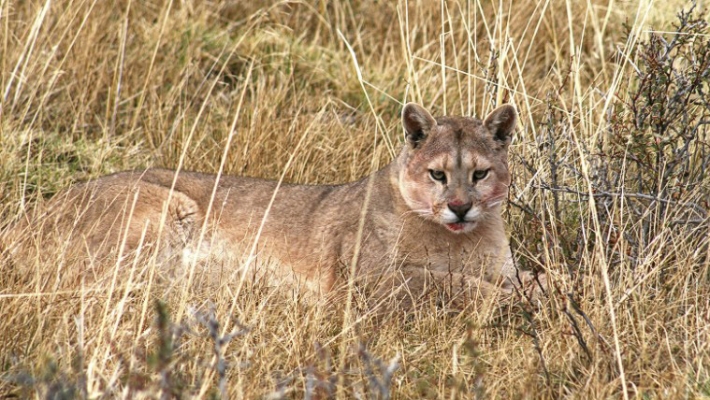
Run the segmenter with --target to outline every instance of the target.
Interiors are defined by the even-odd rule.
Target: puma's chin
[[[443,225],[450,231],[458,234],[471,232],[477,225],[476,221],[471,222],[465,221],[466,222],[446,223]]]

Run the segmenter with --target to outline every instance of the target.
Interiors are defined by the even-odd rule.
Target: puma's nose
[[[463,203],[461,202],[448,202],[448,207],[460,220],[464,220],[467,213],[472,207],[472,202]]]

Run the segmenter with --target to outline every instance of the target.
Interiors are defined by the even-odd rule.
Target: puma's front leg
[[[478,303],[484,301],[499,301],[509,298],[513,291],[513,287],[502,282],[499,284],[491,283],[480,277],[461,273],[433,270],[423,267],[406,265],[381,277],[377,285],[375,292],[378,300],[387,297],[391,297],[406,306],[436,299],[437,303],[457,309],[461,309],[471,303]]]

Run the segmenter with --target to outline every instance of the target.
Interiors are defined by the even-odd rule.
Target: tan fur
[[[202,262],[216,258],[243,265],[244,257],[253,247],[259,259],[277,261],[271,276],[296,282],[322,294],[334,294],[348,280],[355,249],[359,246],[355,277],[358,283],[370,285],[380,294],[396,292],[407,301],[435,293],[460,304],[478,296],[507,294],[518,280],[500,214],[501,203],[505,200],[510,182],[506,153],[516,121],[516,112],[510,105],[498,108],[483,121],[465,117],[442,117],[435,120],[424,108],[410,103],[405,106],[402,119],[407,141],[399,156],[386,167],[361,181],[331,186],[282,185],[277,189],[277,182],[251,178],[222,176],[217,183],[216,175],[160,169],[118,173],[73,186],[50,201],[42,217],[36,217],[23,227],[59,237],[69,256],[87,257],[94,263],[121,250],[122,255],[154,247],[163,261]],[[486,171],[483,179],[472,179],[475,172]],[[436,180],[432,174],[445,174],[445,182]],[[361,219],[364,223],[361,237],[357,237]],[[458,205],[462,219],[451,209]],[[255,269],[267,263],[248,263]],[[252,246],[258,232],[258,246]],[[365,200],[371,183],[370,199]]]

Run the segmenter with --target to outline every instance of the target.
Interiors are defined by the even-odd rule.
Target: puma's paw
[[[548,287],[546,274],[542,273],[536,274],[529,271],[518,271],[517,275],[508,279],[504,285],[503,289],[510,292],[518,292],[527,298],[533,301],[540,300],[547,294]]]
[[[535,301],[540,300],[548,295],[548,290],[547,275],[544,273],[536,274],[530,273],[530,279],[526,282],[524,282],[524,288],[526,296]]]

